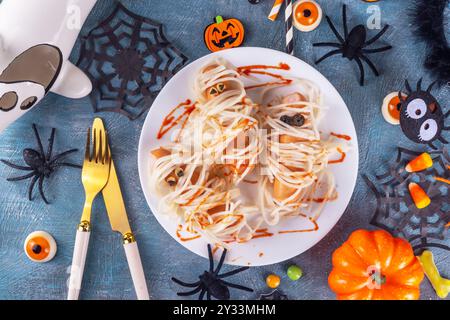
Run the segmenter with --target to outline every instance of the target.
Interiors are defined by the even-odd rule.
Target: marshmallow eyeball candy
[[[293,11],[293,25],[300,31],[304,32],[308,32],[312,31],[318,27],[322,19],[323,14],[320,5],[316,2],[312,0],[299,0],[294,4]]]
[[[44,231],[35,231],[28,235],[25,241],[24,246],[24,250],[26,254],[29,259],[35,262],[42,263],[52,260],[55,255],[57,251],[57,246],[56,242],[52,236],[48,233]]]
[[[382,114],[385,120],[389,123],[395,125],[399,125],[400,123],[400,109],[401,103],[398,92],[392,92],[385,97],[381,108]]]

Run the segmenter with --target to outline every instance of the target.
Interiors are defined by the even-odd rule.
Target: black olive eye
[[[413,100],[407,105],[406,112],[407,116],[413,119],[419,119],[423,117],[426,113],[427,110],[427,106],[424,100],[423,100],[419,98]]]
[[[419,139],[422,141],[428,141],[432,140],[436,136],[438,129],[437,122],[433,119],[428,119],[422,123],[419,133]]]
[[[184,175],[184,170],[181,168],[179,167],[175,169],[175,172],[176,176],[181,177],[185,176]]]
[[[219,93],[222,93],[226,88],[225,84],[221,83],[220,83],[217,85],[217,89]]]
[[[293,116],[292,121],[292,125],[295,126],[300,127],[304,125],[305,121],[305,120],[304,116],[300,114],[297,114]]]
[[[280,117],[280,121],[281,121],[289,125],[291,125],[291,117],[287,116],[288,115],[284,115]]]

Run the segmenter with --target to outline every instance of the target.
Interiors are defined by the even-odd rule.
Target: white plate
[[[312,247],[322,239],[337,222],[347,207],[355,187],[358,169],[358,146],[355,128],[350,114],[343,99],[329,81],[315,69],[306,63],[285,53],[269,49],[261,48],[244,47],[214,53],[201,58],[190,64],[180,71],[167,83],[154,102],[148,114],[141,133],[138,155],[138,162],[141,185],[148,203],[154,215],[166,231],[176,240],[189,250],[203,257],[207,257],[207,240],[203,238],[190,241],[180,241],[176,235],[177,222],[161,212],[157,212],[158,197],[151,193],[148,183],[151,165],[154,160],[150,155],[150,151],[168,142],[168,138],[159,140],[156,139],[160,124],[169,111],[179,103],[193,97],[192,86],[195,73],[212,58],[220,56],[237,66],[260,64],[269,65],[277,65],[281,62],[287,63],[292,69],[286,73],[308,79],[316,83],[321,89],[324,94],[324,104],[330,108],[320,125],[323,132],[337,132],[351,136],[351,150],[342,164],[330,166],[335,176],[339,195],[337,200],[327,203],[324,210],[318,220],[319,231],[304,233],[276,234],[271,237],[254,239],[246,243],[240,244],[232,244],[227,257],[226,263],[234,265],[266,265],[280,262],[298,255]],[[270,231],[303,229],[311,226],[304,220],[298,219],[284,222]]]

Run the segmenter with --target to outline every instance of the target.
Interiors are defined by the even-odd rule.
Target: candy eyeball
[[[401,101],[399,97],[399,93],[397,92],[393,92],[389,94],[384,98],[381,110],[384,118],[387,122],[391,124],[396,125],[400,124],[400,117]],[[406,94],[402,93],[401,92],[402,97],[406,97]]]
[[[312,0],[301,0],[296,2],[293,8],[293,23],[295,27],[299,30],[303,32],[308,32],[312,31],[318,27],[322,19],[323,13],[322,15],[322,10],[319,4]]]
[[[25,241],[24,246],[24,250],[29,259],[35,262],[42,263],[52,260],[55,255],[57,250],[57,246],[56,242],[52,236],[48,233],[44,231],[35,231],[28,235]]]

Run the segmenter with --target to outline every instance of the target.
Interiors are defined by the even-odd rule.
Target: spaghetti
[[[321,92],[312,82],[302,79],[286,78],[263,71],[265,75],[282,81],[261,85],[245,86],[242,80],[247,77],[256,82],[252,74],[259,74],[255,67],[264,71],[266,66],[253,66],[236,68],[226,61],[219,59],[209,63],[198,72],[194,81],[195,103],[189,101],[176,107],[184,109],[182,126],[170,144],[153,152],[157,159],[153,164],[150,185],[160,197],[160,212],[174,213],[192,236],[183,239],[195,239],[200,235],[205,235],[211,241],[224,246],[228,243],[234,242],[243,243],[255,238],[272,236],[267,227],[276,225],[283,219],[291,217],[305,218],[314,224],[326,202],[337,197],[333,175],[327,169],[330,163],[329,157],[338,150],[341,155],[347,150],[346,139],[334,134],[324,141],[318,129],[318,124],[324,111]],[[240,182],[249,183],[256,193],[252,201],[247,201],[241,196]],[[282,121],[284,115],[291,117],[298,115],[304,120],[300,127]],[[296,93],[273,99],[273,94],[277,89],[291,87]],[[171,113],[167,125],[177,124],[182,122]],[[250,91],[259,98],[258,104],[248,97]],[[289,66],[280,63],[280,67],[267,68],[288,70]]]

